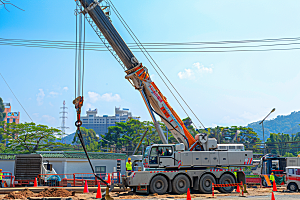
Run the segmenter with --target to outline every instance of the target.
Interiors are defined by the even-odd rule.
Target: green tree
[[[286,152],[283,157],[297,157],[292,153],[290,153]]]
[[[80,127],[80,129],[84,142],[85,145],[88,146],[91,144],[93,144],[95,147],[94,143],[95,144],[94,142],[98,143],[97,142],[99,141],[99,137],[98,137],[93,129],[87,129],[83,127]],[[72,143],[75,144],[81,144],[79,139],[77,133],[75,133]]]
[[[3,121],[6,115],[6,113],[4,113],[5,107],[3,103],[3,101],[1,97],[0,98],[0,121]]]
[[[61,144],[61,143],[54,141],[57,140],[55,135],[59,136],[61,133],[60,129],[50,128],[45,125],[36,125],[34,122],[21,124],[11,123],[5,123],[3,120],[0,124],[0,133],[4,134],[4,139],[6,139],[8,143],[7,147],[5,151],[21,153],[33,153],[37,151],[50,150]]]

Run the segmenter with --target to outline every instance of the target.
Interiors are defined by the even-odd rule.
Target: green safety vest
[[[270,178],[268,178],[272,181],[276,180],[275,179],[274,175],[270,175]]]
[[[127,162],[126,165],[126,170],[128,171],[132,171],[132,163],[130,162],[131,163]]]
[[[3,173],[1,171],[0,174],[0,180],[2,180]]]

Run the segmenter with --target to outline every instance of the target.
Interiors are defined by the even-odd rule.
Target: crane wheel
[[[223,174],[219,180],[219,184],[231,184],[235,183],[235,179],[232,175],[228,174]],[[221,187],[217,189],[222,193],[231,193],[234,189],[236,187],[232,186],[228,186],[230,187]]]
[[[208,194],[212,193],[212,183],[214,183],[215,185],[216,181],[215,178],[210,174],[205,174],[200,178],[199,185],[199,190],[201,193]]]
[[[150,188],[150,193],[156,193],[160,195],[165,194],[167,192],[168,186],[168,182],[164,176],[158,175],[156,176],[151,180],[150,186],[149,190]]]
[[[181,174],[177,176],[176,176],[174,180],[172,182],[172,186],[173,192],[178,194],[182,194],[186,193],[188,189],[190,186],[190,181],[188,177],[182,174]]]

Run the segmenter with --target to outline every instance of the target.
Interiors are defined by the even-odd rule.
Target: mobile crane
[[[217,148],[217,140],[214,138],[208,138],[206,134],[199,134],[194,138],[189,132],[180,118],[170,105],[166,98],[151,79],[147,68],[140,63],[130,50],[109,19],[104,12],[100,4],[101,0],[79,0],[82,7],[82,13],[98,35],[101,33],[109,44],[111,48],[109,50],[113,50],[116,55],[114,55],[120,63],[126,67],[126,74],[125,78],[132,84],[135,89],[139,91],[152,119],[163,144],[157,144],[147,147],[145,154],[143,158],[143,163],[146,170],[134,172],[129,176],[123,179],[124,185],[133,188],[136,192],[153,193],[163,194],[167,192],[172,192],[180,194],[186,193],[188,188],[198,190],[203,193],[210,193],[212,190],[212,183],[218,183],[225,184],[245,182],[245,174],[241,171],[237,171],[236,177],[229,167],[243,167],[252,165],[253,155],[253,151],[223,151]],[[159,116],[161,120],[168,128],[179,144],[167,144],[167,141],[157,120],[155,114]],[[232,191],[235,187],[229,186],[220,188],[219,191],[227,193]],[[78,96],[77,99],[77,105],[82,104],[83,97]],[[77,124],[81,124],[80,115]],[[227,169],[219,167],[228,167]]]

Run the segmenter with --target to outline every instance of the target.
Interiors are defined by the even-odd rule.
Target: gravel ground
[[[238,199],[244,199],[246,198],[250,200],[270,200],[271,198],[272,188],[247,188],[248,193],[245,193],[245,197],[240,197],[241,194],[235,192],[228,194],[219,193],[218,191],[215,191],[215,198],[212,198],[212,194],[191,194],[192,200],[209,199],[223,200]],[[187,195],[175,195],[171,194],[161,195],[154,194],[146,195],[137,195],[130,192],[114,192],[109,194],[116,200],[126,199],[127,200],[133,199],[150,200],[162,200],[179,199],[186,200]],[[280,187],[282,188],[278,188],[278,192],[274,192],[276,200],[291,200],[300,199],[300,193],[296,193],[284,192],[285,187]],[[96,194],[91,192],[92,193],[84,194],[80,193],[76,193],[75,196],[70,196],[73,200],[90,199],[95,199]],[[6,195],[0,195],[0,199],[4,199],[2,198]]]

